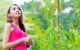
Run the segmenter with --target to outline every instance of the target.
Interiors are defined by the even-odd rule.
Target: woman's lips
[[[21,14],[19,13],[14,13],[17,14]]]

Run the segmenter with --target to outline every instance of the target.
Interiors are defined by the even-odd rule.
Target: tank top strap
[[[10,25],[15,29],[17,28],[10,22]]]

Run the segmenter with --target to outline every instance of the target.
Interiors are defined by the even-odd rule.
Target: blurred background
[[[25,24],[27,32],[27,33],[34,41],[34,42],[33,46],[31,46],[27,49],[30,50],[80,50],[80,0],[0,0],[0,50],[3,50],[1,44],[2,46],[2,40],[4,27],[7,21],[6,20],[7,14],[6,16],[8,8],[13,4],[17,4],[21,7],[23,11]]]

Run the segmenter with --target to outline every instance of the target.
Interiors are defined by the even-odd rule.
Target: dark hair
[[[11,6],[10,7],[7,12],[7,24],[9,22],[13,22],[12,18],[9,16],[8,15],[10,12],[10,10],[13,5],[18,6],[21,11],[21,16],[19,18],[19,22],[18,20],[20,29],[24,31],[25,32],[26,32],[25,27],[23,23],[23,16],[21,8],[16,4],[14,4]]]

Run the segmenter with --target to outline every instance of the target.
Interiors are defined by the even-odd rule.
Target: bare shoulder
[[[6,23],[4,29],[4,37],[6,37],[6,35],[10,35],[11,29],[11,24],[10,23]]]
[[[11,28],[11,24],[10,23],[6,23],[5,26],[5,28]]]

